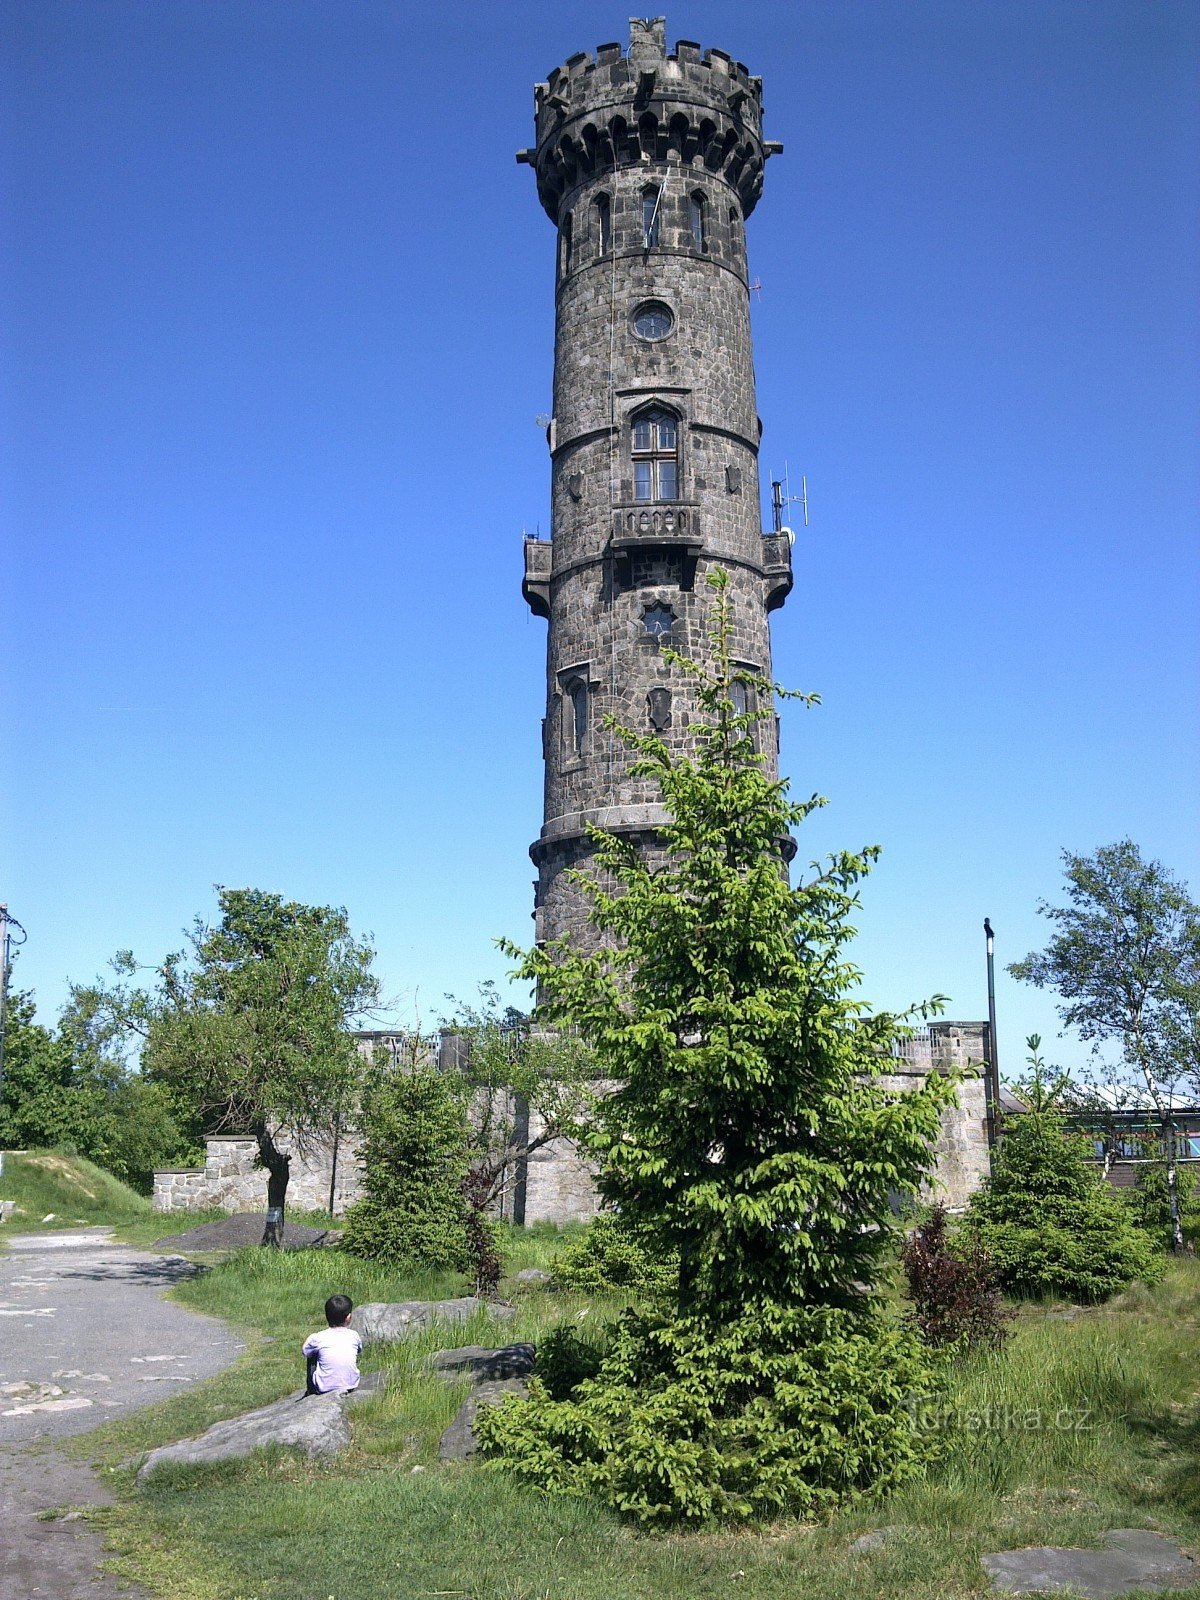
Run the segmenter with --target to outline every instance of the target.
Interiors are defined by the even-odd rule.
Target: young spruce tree
[[[890,1197],[916,1194],[928,1170],[941,1109],[953,1099],[953,1083],[934,1074],[919,1091],[896,1095],[880,1079],[903,1017],[871,1013],[851,994],[859,977],[846,955],[857,884],[878,851],[836,854],[814,878],[791,888],[784,865],[785,840],[822,800],[794,803],[764,771],[754,730],[773,721],[771,684],[740,671],[730,658],[731,620],[725,573],[714,572],[713,667],[674,656],[700,710],[694,758],[674,756],[660,739],[617,728],[637,756],[634,770],[658,781],[667,814],[661,859],[646,858],[622,838],[596,832],[598,876],[584,878],[605,948],[587,955],[558,944],[518,955],[524,976],[536,980],[547,1021],[578,1031],[618,1090],[598,1104],[590,1135],[604,1197],[681,1263],[669,1304],[621,1318],[601,1370],[562,1402],[541,1391],[483,1414],[476,1426],[486,1450],[542,1490],[595,1494],[645,1524],[815,1513],[839,1500],[897,1482],[920,1465],[923,1445],[910,1426],[906,1404],[930,1382],[917,1336],[886,1315],[873,1289],[889,1239]],[[739,682],[757,694],[760,708],[738,713],[733,694]]]

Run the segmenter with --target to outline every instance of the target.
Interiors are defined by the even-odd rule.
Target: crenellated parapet
[[[666,52],[664,20],[632,21],[629,53],[618,44],[601,45],[595,54],[577,53],[535,88],[536,147],[518,152],[517,159],[535,167],[540,203],[557,226],[563,200],[580,185],[608,171],[667,161],[722,177],[738,197],[743,216],[749,216],[762,191],[765,159],[782,151],[782,144],[762,139],[762,81],[724,52],[680,39],[671,55]]]

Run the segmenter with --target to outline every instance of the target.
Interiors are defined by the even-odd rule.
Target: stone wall
[[[267,1174],[256,1162],[257,1142],[249,1135],[210,1136],[206,1141],[206,1158],[203,1168],[157,1170],[153,1176],[152,1204],[155,1210],[165,1212],[222,1209],[230,1213],[266,1210]],[[353,1134],[343,1134],[337,1142],[336,1165],[333,1141],[327,1141],[303,1153],[293,1148],[287,1199],[289,1210],[329,1210],[331,1178],[334,1186],[333,1215],[340,1215],[361,1191],[361,1175],[357,1162],[357,1145]],[[288,1149],[286,1137],[278,1134],[282,1148]]]
[[[932,1183],[927,1193],[954,1211],[963,1208],[989,1171],[986,1090],[981,1068],[987,1056],[986,1022],[950,1022],[933,1024],[899,1046],[893,1067],[881,1079],[886,1087],[897,1092],[919,1087],[930,1071],[963,1071],[957,1106],[943,1113]],[[505,1215],[526,1223],[588,1220],[598,1207],[592,1168],[572,1142],[562,1139],[534,1153],[527,1162],[524,1183],[515,1186],[515,1199],[505,1206]]]

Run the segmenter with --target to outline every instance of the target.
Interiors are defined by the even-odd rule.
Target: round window
[[[633,315],[632,323],[634,331],[639,337],[653,341],[665,338],[672,330],[674,322],[673,313],[664,303],[656,301],[649,301],[638,306]]]

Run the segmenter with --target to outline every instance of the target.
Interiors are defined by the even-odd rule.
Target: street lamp
[[[994,934],[989,918],[985,917],[983,924],[986,942],[989,1033],[986,1097],[988,1105],[988,1126],[987,1131],[989,1147],[994,1147],[997,1139],[997,1115],[999,1106],[1000,1086],[998,1062],[994,976]]]

